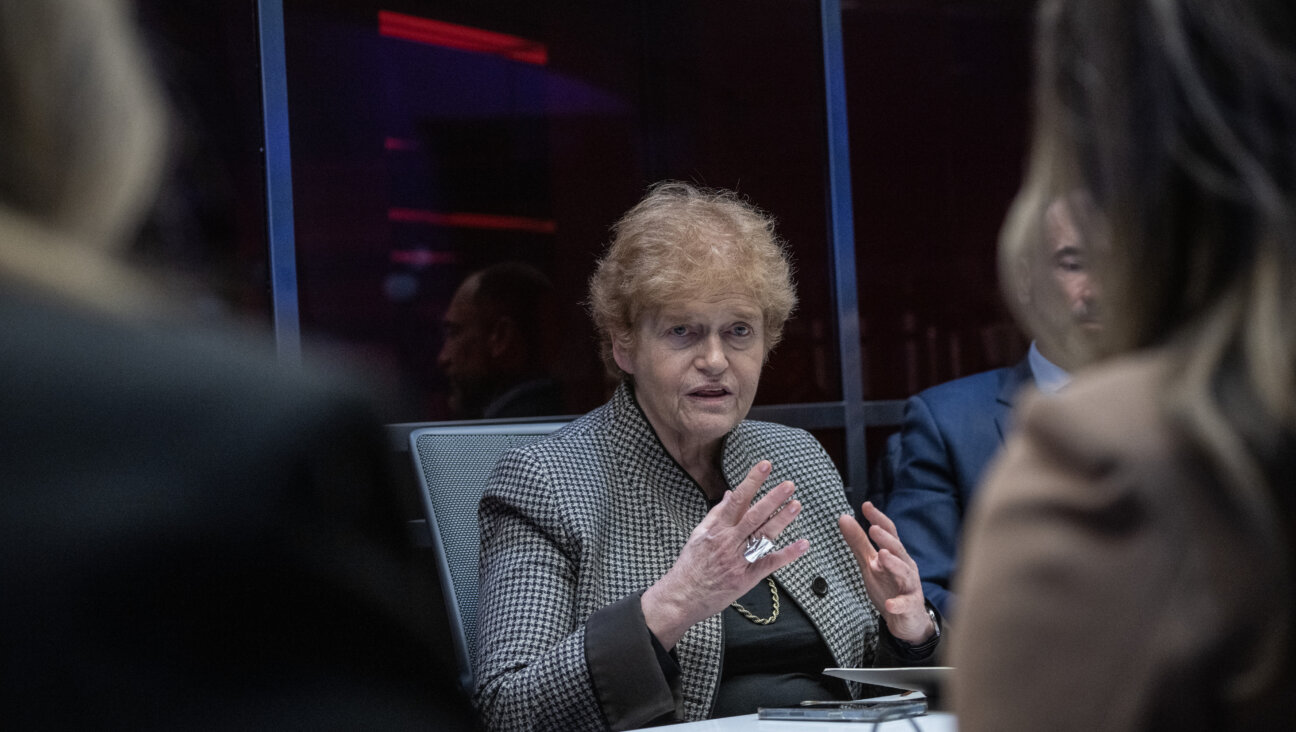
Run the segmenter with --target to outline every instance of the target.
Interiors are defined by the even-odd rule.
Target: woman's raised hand
[[[784,481],[753,504],[753,498],[772,470],[770,462],[762,459],[737,487],[725,493],[722,499],[692,532],[676,562],[667,573],[643,594],[642,607],[649,628],[668,651],[694,624],[721,611],[774,571],[802,556],[808,549],[808,540],[801,539],[749,563],[744,554],[750,538],[762,536],[774,541],[800,512],[801,503],[791,499],[794,487],[791,481]]]
[[[920,576],[915,562],[908,554],[899,538],[894,523],[870,502],[864,502],[862,509],[863,517],[871,524],[867,534],[853,516],[844,515],[839,518],[839,527],[857,559],[869,595],[893,636],[904,641],[916,644],[929,640],[936,630],[926,611]]]

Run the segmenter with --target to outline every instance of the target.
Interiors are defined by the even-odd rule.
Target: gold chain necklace
[[[759,625],[767,625],[773,623],[778,618],[780,609],[779,594],[775,583],[772,578],[767,577],[766,580],[770,587],[772,602],[772,614],[767,618],[758,617],[736,601],[731,603],[731,606],[739,613],[750,621]]]

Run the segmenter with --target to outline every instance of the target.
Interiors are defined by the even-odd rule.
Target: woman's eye
[[[732,331],[734,335],[741,337],[746,337],[752,335],[752,330],[750,326],[743,324],[733,326]]]
[[[688,326],[678,325],[670,329],[669,333],[674,336],[686,336],[688,333]]]

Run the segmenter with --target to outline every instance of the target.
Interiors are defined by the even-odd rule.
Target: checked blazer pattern
[[[498,463],[480,504],[482,550],[475,702],[489,729],[594,729],[635,726],[651,721],[662,710],[637,710],[615,698],[617,680],[589,663],[588,625],[604,622],[609,614],[636,612],[642,632],[613,635],[619,665],[628,671],[651,668],[646,685],[635,696],[653,697],[656,690],[675,700],[674,717],[684,722],[708,717],[720,676],[724,637],[719,613],[691,628],[674,648],[681,670],[678,687],[667,690],[638,608],[638,596],[671,568],[691,532],[709,510],[703,492],[667,453],[636,404],[631,387],[624,383],[607,403],[541,441],[511,450]],[[781,587],[804,609],[840,666],[869,666],[878,648],[878,616],[866,593],[858,566],[837,527],[835,518],[849,510],[838,472],[818,442],[802,429],[745,420],[726,436],[721,464],[730,485],[736,485],[759,459],[770,459],[773,469],[759,496],[787,478],[793,480],[804,510],[776,542],[779,547],[804,536],[810,540],[810,553],[775,573]]]

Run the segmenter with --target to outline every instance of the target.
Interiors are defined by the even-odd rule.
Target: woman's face
[[[747,415],[756,392],[765,353],[762,312],[755,300],[745,295],[729,294],[673,304],[644,314],[636,325],[631,346],[614,345],[613,354],[620,368],[634,377],[637,400],[660,438],[677,459],[687,450],[708,449]]]

